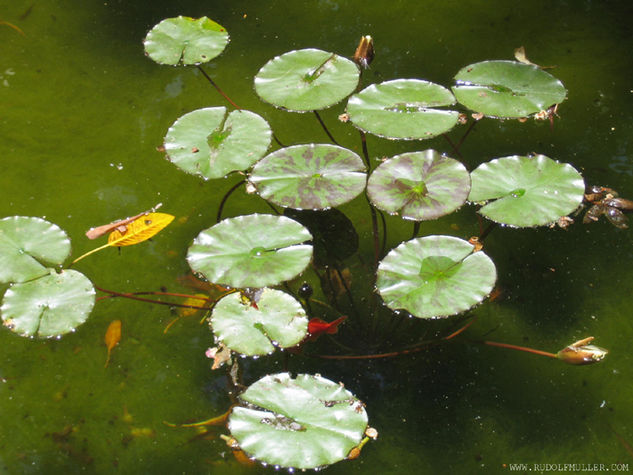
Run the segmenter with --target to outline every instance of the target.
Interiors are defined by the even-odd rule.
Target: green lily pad
[[[387,306],[393,310],[404,309],[418,318],[429,318],[449,316],[463,312],[480,302],[490,293],[496,280],[496,270],[494,264],[488,256],[481,251],[473,252],[474,246],[459,238],[448,236],[428,236],[407,241],[394,249],[380,262],[377,273],[377,288]]]
[[[388,159],[375,169],[368,180],[367,191],[370,199],[375,206],[392,214],[399,214],[404,218],[418,221],[434,219],[447,214],[459,208],[467,199],[470,189],[470,175],[464,166],[456,160],[441,155],[433,149],[420,152],[407,153]]]
[[[543,155],[528,156],[513,156],[495,159],[482,164],[471,173],[472,185],[468,200],[474,202],[489,202],[480,209],[480,213],[495,222],[517,227],[536,226],[549,224],[575,211],[582,201],[585,187],[582,176],[571,165],[555,161]]]
[[[243,302],[240,293],[232,293],[219,300],[214,307],[210,323],[215,337],[232,350],[249,356],[270,354],[274,351],[275,347],[286,348],[295,346],[307,336],[308,319],[303,308],[299,302],[291,296],[281,291],[268,288],[264,288],[255,303],[256,307],[247,302]]]
[[[306,227],[313,236],[314,258],[315,265],[322,267],[333,265],[334,267],[343,260],[351,256],[359,249],[359,237],[352,222],[346,215],[336,208],[315,211],[311,210],[297,210],[288,208],[284,210],[284,215],[299,222]]]
[[[229,418],[228,428],[242,450],[248,455],[264,463],[286,468],[303,469],[312,469],[326,466],[347,458],[350,451],[360,443],[367,427],[368,418],[363,403],[342,386],[318,375],[300,374],[293,380],[287,372],[266,376],[253,384],[238,397],[248,406],[235,406]]]
[[[65,270],[60,273],[52,273],[28,282],[12,284],[5,293],[0,311],[2,316],[4,326],[23,336],[51,337],[59,336],[72,331],[86,320],[92,310],[95,300],[95,291],[90,280],[81,273],[74,270]]]
[[[438,109],[438,107],[455,105],[455,99],[449,90],[439,85],[427,81],[410,79],[398,79],[375,85],[371,85],[360,92],[351,96],[348,101],[347,112],[352,123],[357,127],[365,131],[382,137],[394,139],[428,139],[446,132],[455,126],[459,115],[457,111]]]
[[[201,175],[204,179],[220,178],[233,171],[245,170],[251,166],[265,154],[270,144],[272,132],[267,122],[257,114],[243,110],[237,110],[228,114],[225,107],[215,107],[196,110],[181,116],[170,128],[165,138],[165,150],[170,161],[186,172]]]
[[[331,106],[341,101],[356,89],[359,79],[359,70],[355,63],[335,54],[316,49],[303,49],[289,52],[274,58],[266,63],[255,76],[255,90],[261,99],[275,106],[291,111],[300,112],[323,109]]]
[[[146,54],[157,63],[175,66],[180,65],[194,65],[205,63],[218,56],[225,48],[229,41],[229,36],[227,32],[222,26],[206,17],[196,19],[188,17],[181,16],[165,19],[153,27],[146,36],[144,44]]]
[[[189,248],[187,258],[189,265],[194,271],[202,274],[211,282],[238,288],[271,286],[293,278],[305,269],[312,255],[312,246],[304,243],[312,238],[309,232],[299,223],[283,216],[253,214],[226,219],[200,233]]]
[[[249,179],[263,198],[280,206],[298,209],[323,209],[333,207],[350,201],[363,191],[366,182],[365,167],[361,158],[352,151],[338,146],[326,144],[305,144],[280,149],[265,157],[254,166]]]
[[[60,265],[70,255],[70,241],[64,231],[54,224],[37,217],[12,216],[0,220],[0,283],[22,282],[48,274],[50,266]]]
[[[505,118],[519,118],[542,111],[565,100],[567,91],[559,80],[536,66],[513,61],[485,61],[478,63],[472,64],[461,69],[455,77],[457,84],[452,89],[458,101],[470,109],[490,117]]]

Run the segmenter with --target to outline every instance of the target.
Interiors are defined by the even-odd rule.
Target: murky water
[[[0,215],[44,216],[67,231],[76,257],[94,246],[82,235],[89,227],[146,210],[159,202],[178,219],[152,241],[117,252],[106,250],[76,265],[98,286],[125,292],[154,290],[185,291],[176,278],[187,272],[186,248],[199,231],[214,224],[219,200],[237,178],[205,182],[180,172],[157,152],[168,127],[184,112],[225,103],[196,70],[161,67],[144,57],[141,42],[148,29],[166,16],[210,16],[231,33],[230,47],[206,69],[237,103],[266,117],[285,144],[327,140],[313,116],[282,113],[261,102],[253,92],[252,77],[269,58],[295,48],[315,47],[351,56],[361,35],[372,34],[378,54],[365,78],[368,83],[397,78],[422,78],[448,86],[461,66],[485,59],[511,59],[514,48],[524,45],[531,61],[548,66],[570,91],[552,131],[547,123],[482,121],[463,145],[464,161],[469,168],[495,157],[536,152],[573,164],[591,184],[608,185],[633,198],[632,124],[633,82],[631,8],[628,2],[479,2],[334,1],[204,2],[41,2],[0,0],[0,19],[21,29],[0,23]],[[367,404],[371,425],[380,430],[379,440],[366,446],[359,460],[333,465],[330,473],[507,473],[513,463],[542,464],[633,464],[632,356],[631,298],[633,282],[631,234],[602,222],[588,226],[577,224],[568,231],[495,229],[485,248],[497,265],[502,298],[476,308],[477,321],[459,340],[411,355],[382,360],[328,361],[292,357],[290,370],[317,373],[344,384]],[[195,439],[195,430],[169,428],[164,422],[199,421],[224,412],[229,405],[224,374],[213,374],[203,351],[212,344],[210,331],[193,316],[162,332],[173,316],[168,308],[120,299],[101,300],[86,323],[60,340],[41,341],[19,338],[6,329],[0,332],[0,471],[11,473],[248,473],[235,460],[221,439]],[[554,351],[590,334],[611,352],[602,364],[573,368],[549,359],[476,344],[482,338]],[[436,222],[422,225],[421,234],[444,233],[466,237],[480,232],[474,209],[467,207]],[[428,148],[451,152],[442,137],[428,142],[394,142],[368,137],[369,151],[374,158]],[[359,225],[362,258],[371,260],[370,222],[365,202],[361,197],[341,209]],[[358,134],[335,119],[345,106],[341,103],[322,115],[341,144],[360,151]],[[237,194],[226,204],[225,216],[270,211],[259,199]],[[244,377],[247,384],[284,366],[281,357],[247,363]],[[123,320],[123,335],[106,370],[104,332],[112,319]],[[411,236],[411,225],[389,217],[389,247]]]

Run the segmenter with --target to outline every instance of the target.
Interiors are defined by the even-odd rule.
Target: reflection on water
[[[629,143],[633,111],[630,8],[628,2],[457,2],[316,2],[312,5],[282,0],[267,2],[95,2],[68,6],[58,1],[25,3],[0,0],[0,19],[21,27],[25,36],[1,24],[0,87],[1,215],[47,216],[71,235],[74,258],[92,247],[82,236],[89,227],[164,202],[163,209],[179,218],[151,242],[117,252],[109,249],[77,265],[96,285],[125,292],[161,290],[184,292],[176,277],[186,273],[185,248],[200,231],[214,223],[219,201],[234,179],[204,181],[180,172],[157,151],[169,126],[185,112],[225,103],[200,75],[190,69],[162,68],[143,56],[141,41],[148,29],[163,18],[176,15],[209,16],[229,29],[231,44],[207,69],[237,103],[266,117],[284,144],[319,142],[327,139],[311,114],[287,114],[260,102],[253,91],[252,77],[267,60],[294,48],[317,47],[351,57],[361,35],[373,36],[377,56],[363,76],[367,83],[399,78],[421,78],[449,86],[460,67],[485,59],[511,59],[515,48],[522,45],[535,63],[558,65],[552,72],[570,91],[555,124],[481,121],[461,148],[468,169],[492,158],[534,152],[574,164],[589,183],[607,186],[633,197]],[[328,361],[292,356],[288,367],[295,372],[315,372],[341,382],[366,403],[371,425],[381,432],[356,461],[334,465],[330,473],[471,473],[478,469],[503,474],[510,463],[613,463],[629,461],[633,429],[629,311],[633,285],[630,233],[600,222],[584,227],[579,223],[566,230],[497,228],[486,241],[486,253],[495,261],[504,298],[476,308],[477,321],[457,340],[415,354],[382,360]],[[0,470],[10,473],[125,472],[168,473],[247,473],[219,438],[222,429],[197,439],[195,432],[163,424],[202,420],[224,413],[230,404],[224,374],[212,373],[204,351],[213,344],[210,331],[195,318],[181,320],[165,335],[164,328],[174,317],[168,308],[111,298],[99,303],[87,322],[62,340],[25,340],[4,329],[0,333],[3,363],[0,372]],[[477,344],[482,338],[552,351],[590,335],[611,352],[602,364],[573,368],[555,361]],[[480,231],[474,209],[467,207],[437,222],[423,224],[419,234],[445,233],[466,238]],[[392,142],[368,136],[372,167],[383,157],[430,147],[451,154],[442,137],[426,142]],[[370,219],[362,197],[342,209],[358,226],[362,262],[373,260]],[[341,103],[321,115],[343,146],[361,150],[356,131],[336,119],[345,109]],[[243,360],[245,382],[284,369],[284,357]],[[256,198],[235,193],[224,210],[224,216],[271,211]],[[103,368],[107,350],[102,338],[111,320],[122,320],[122,335],[108,368]],[[411,236],[411,225],[388,216],[388,249]],[[350,317],[339,333],[344,345],[362,335]],[[408,320],[399,329],[434,332],[436,323]],[[352,278],[352,289],[362,294],[370,284]],[[360,262],[354,257],[345,260],[352,271]],[[319,278],[305,274],[316,290]],[[323,353],[337,350],[323,344]]]

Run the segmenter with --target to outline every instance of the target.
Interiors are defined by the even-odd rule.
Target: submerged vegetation
[[[263,463],[290,468],[316,468],[358,457],[367,440],[376,438],[363,403],[342,386],[317,375],[283,373],[266,375],[246,388],[242,383],[238,355],[257,356],[280,350],[337,359],[384,357],[406,354],[456,338],[475,321],[468,311],[494,294],[498,270],[482,249],[486,238],[497,224],[516,227],[569,226],[586,206],[583,222],[590,223],[604,216],[619,229],[627,227],[624,212],[633,209],[633,204],[607,187],[587,186],[575,167],[538,153],[495,158],[468,172],[459,149],[479,120],[553,120],[567,93],[561,82],[529,61],[486,61],[465,66],[456,75],[451,89],[420,79],[399,79],[362,87],[362,74],[374,58],[372,38],[365,36],[352,59],[316,49],[293,50],[267,62],[254,77],[255,90],[264,102],[291,112],[312,112],[332,143],[283,145],[262,116],[242,109],[227,97],[231,111],[221,105],[189,112],[174,121],[164,137],[165,157],[182,170],[210,181],[234,173],[243,177],[219,204],[217,224],[200,232],[188,249],[187,261],[193,273],[203,278],[214,294],[184,296],[183,303],[169,305],[205,312],[216,343],[207,353],[215,369],[226,366],[235,404],[226,419],[229,447]],[[40,218],[13,216],[0,220],[0,282],[10,284],[0,307],[5,328],[28,337],[57,337],[74,330],[87,319],[95,303],[96,289],[109,295],[151,301],[146,297],[95,288],[88,278],[70,266],[102,248],[132,245],[151,238],[175,218],[155,210],[159,207],[88,231],[90,239],[108,234],[108,243],[66,264],[70,257],[70,240],[59,227]],[[180,17],[162,21],[147,34],[144,51],[159,64],[197,67],[220,93],[226,96],[201,65],[221,54],[229,41],[227,30],[211,20]],[[477,236],[419,236],[421,223],[454,212],[468,202],[491,223]],[[431,149],[396,155],[374,166],[365,133],[396,140],[424,140],[443,135],[453,157]],[[373,256],[352,267],[345,261],[358,255],[359,239],[354,223],[336,208],[364,193],[372,228]],[[552,357],[581,366],[602,360],[607,352],[590,344],[590,336],[554,353],[494,341],[480,343]],[[340,120],[358,129],[360,141],[358,151],[340,147],[317,112],[347,99],[347,107]],[[273,213],[222,218],[224,204],[239,187],[265,200]],[[455,327],[412,341],[397,338],[398,326],[412,323],[408,317],[424,320],[455,317]],[[412,239],[386,250],[388,228],[383,212],[412,221]],[[321,356],[310,343],[320,335],[332,335],[349,323],[355,328],[354,339],[332,338],[340,353]],[[106,334],[107,366],[121,334],[121,322],[114,319]],[[464,128],[459,141],[446,134]],[[379,335],[396,335],[388,346]],[[279,148],[268,154],[273,140]]]

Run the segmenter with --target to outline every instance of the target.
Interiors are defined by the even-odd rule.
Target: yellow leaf
[[[135,220],[125,225],[123,230],[116,229],[108,236],[108,245],[117,247],[133,245],[144,241],[152,237],[169,224],[175,217],[169,214],[155,212],[141,216]]]

